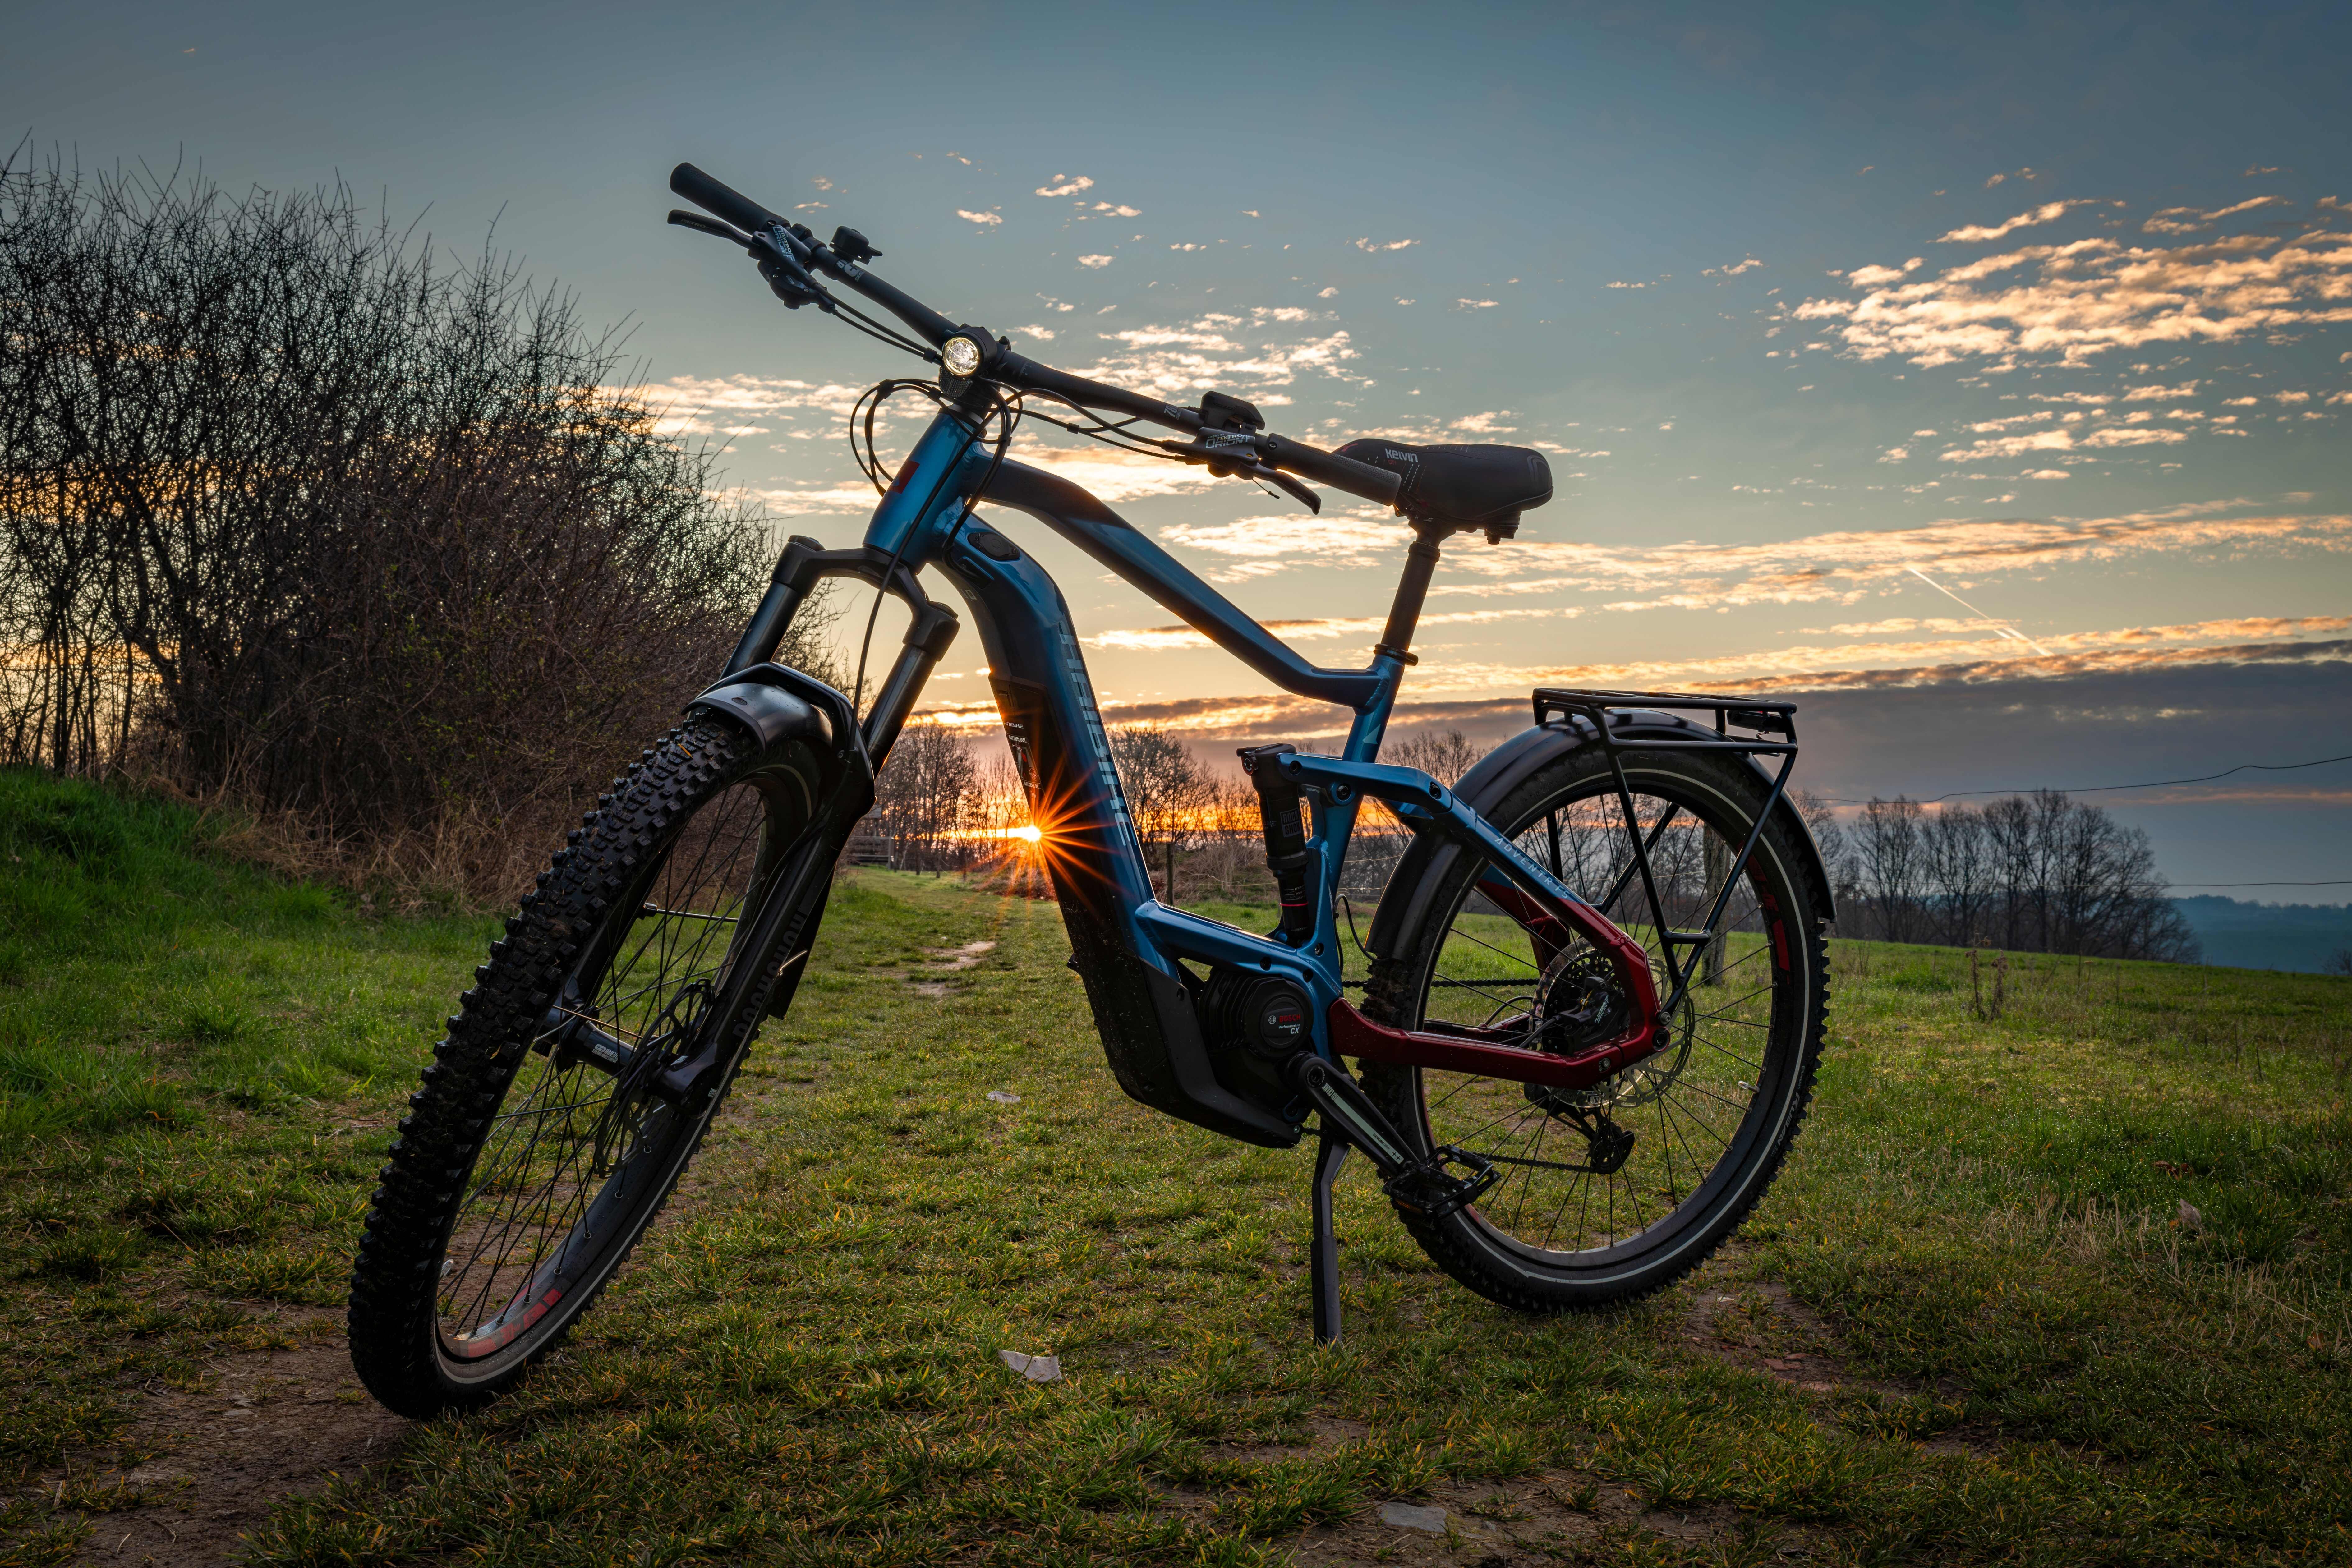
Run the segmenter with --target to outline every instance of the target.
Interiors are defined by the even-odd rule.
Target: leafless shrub
[[[617,344],[583,331],[573,306],[489,253],[469,268],[440,263],[428,241],[364,216],[344,189],[231,197],[201,178],[84,174],[55,161],[0,172],[0,759],[81,772],[148,770],[205,800],[231,803],[333,864],[503,896],[543,858],[550,835],[719,667],[759,587],[768,541],[761,518],[711,496],[712,454],[667,440],[640,398],[612,391]]]

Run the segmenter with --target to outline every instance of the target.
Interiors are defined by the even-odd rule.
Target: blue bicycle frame
[[[1085,489],[1036,468],[992,457],[971,413],[949,405],[929,424],[875,510],[859,550],[835,552],[795,539],[712,701],[731,687],[784,686],[847,720],[847,700],[801,673],[766,663],[797,606],[822,575],[856,576],[904,598],[914,612],[901,653],[856,731],[866,766],[877,769],[960,623],[924,595],[916,574],[932,566],[957,587],[979,629],[1005,733],[1027,793],[1075,954],[1113,1072],[1129,1095],[1168,1113],[1250,1142],[1293,1146],[1311,1106],[1297,1093],[1219,1073],[1179,961],[1289,978],[1309,996],[1315,1053],[1334,1059],[1329,1020],[1342,997],[1342,957],[1332,899],[1362,798],[1381,798],[1418,831],[1438,831],[1476,846],[1492,883],[1506,880],[1550,917],[1606,927],[1567,887],[1426,774],[1375,762],[1407,662],[1385,648],[1363,669],[1328,669],[1308,663]],[[1352,716],[1341,755],[1285,758],[1285,767],[1307,787],[1309,850],[1322,895],[1311,900],[1312,923],[1294,942],[1253,933],[1172,907],[1155,897],[1066,603],[1040,563],[971,511],[982,500],[1031,515],[1286,691],[1348,709]]]

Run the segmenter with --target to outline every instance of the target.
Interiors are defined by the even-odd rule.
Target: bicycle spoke
[[[583,1265],[604,1245],[605,1222],[588,1231],[587,1217],[615,1182],[630,1182],[652,1136],[670,1137],[671,1111],[650,1096],[640,1074],[593,1075],[579,1062],[559,1069],[556,1057],[528,1055],[505,1105],[495,1114],[459,1205],[436,1297],[444,1342],[458,1354],[488,1354],[513,1339],[524,1293]],[[754,876],[767,806],[757,790],[738,786],[709,800],[689,819],[599,958],[557,1009],[637,1048],[683,1052],[704,1033],[758,879]]]
[[[1743,842],[1742,826],[1654,793],[1636,773],[1624,791],[1613,774],[1588,777],[1576,799],[1539,806],[1512,840],[1566,885],[1606,889],[1595,905],[1607,913],[1630,897],[1643,907],[1612,918],[1652,956],[1662,1003],[1684,986],[1659,1051],[1583,1089],[1555,1089],[1423,1068],[1419,1108],[1429,1142],[1476,1152],[1507,1173],[1472,1212],[1477,1223],[1543,1252],[1578,1254],[1626,1247],[1685,1210],[1737,1148],[1778,1035],[1771,1016],[1789,971],[1775,968],[1756,892],[1762,888],[1756,862],[1706,876],[1712,841]],[[1576,1007],[1591,973],[1592,948],[1580,935],[1538,931],[1475,897],[1481,882],[1474,874],[1463,886],[1423,976],[1418,1019],[1537,1028],[1564,1002],[1549,1000],[1548,983]],[[1661,934],[1696,921],[1721,896],[1725,903],[1714,929],[1722,946],[1670,955]],[[1500,961],[1529,976],[1517,984],[1478,973]]]

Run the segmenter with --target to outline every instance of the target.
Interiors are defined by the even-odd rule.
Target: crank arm
[[[1415,1163],[1405,1152],[1402,1140],[1354,1079],[1342,1068],[1308,1052],[1294,1058],[1286,1074],[1295,1088],[1313,1102],[1328,1127],[1365,1153],[1386,1184],[1413,1168]]]
[[[1485,1157],[1447,1145],[1426,1161],[1411,1157],[1392,1126],[1344,1068],[1304,1052],[1290,1063],[1286,1076],[1320,1112],[1327,1135],[1339,1136],[1367,1154],[1381,1179],[1383,1191],[1395,1202],[1436,1220],[1464,1208],[1502,1180],[1502,1174]],[[1471,1174],[1455,1178],[1444,1168],[1450,1164],[1465,1165]]]

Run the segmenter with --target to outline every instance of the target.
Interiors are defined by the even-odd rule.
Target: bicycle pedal
[[[1427,1161],[1414,1165],[1383,1184],[1383,1191],[1396,1203],[1434,1219],[1442,1219],[1471,1205],[1502,1180],[1502,1173],[1486,1157],[1448,1145],[1440,1149]],[[1450,1165],[1466,1166],[1469,1173],[1460,1177],[1450,1175],[1445,1168]]]

